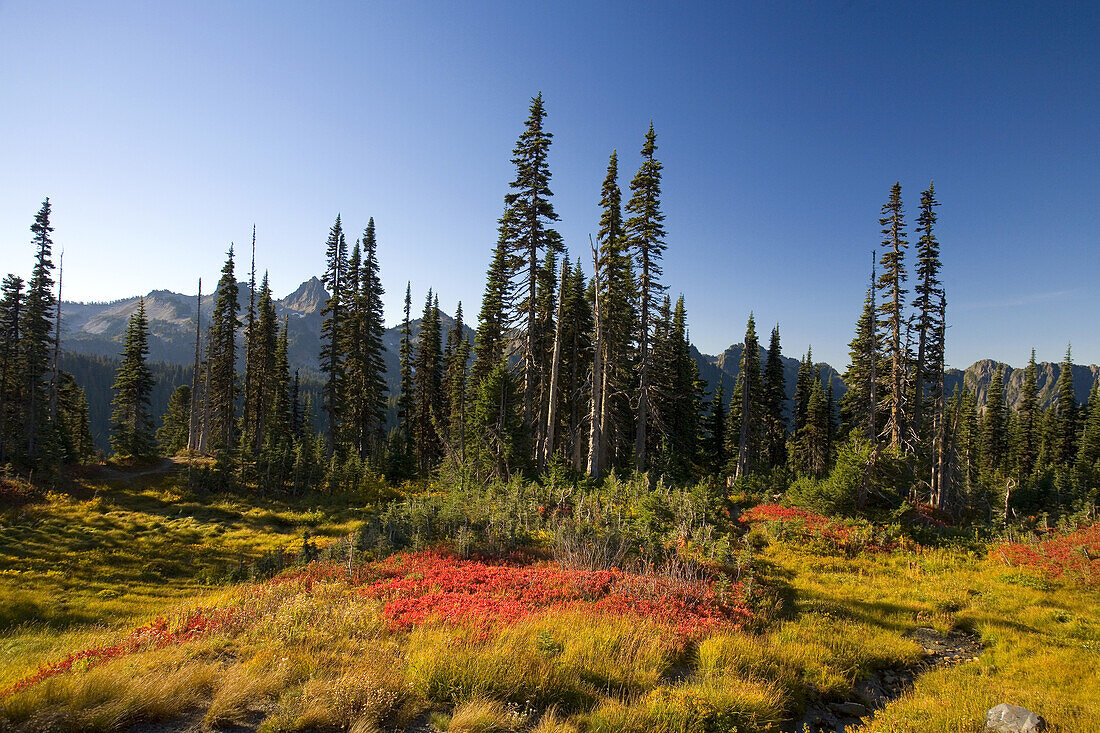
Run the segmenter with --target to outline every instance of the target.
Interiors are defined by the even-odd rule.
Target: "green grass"
[[[198,714],[209,728],[262,718],[261,730],[268,733],[341,728],[366,733],[428,715],[437,727],[458,731],[661,731],[691,733],[771,731],[813,699],[845,700],[858,680],[876,669],[914,664],[923,652],[909,634],[919,627],[976,632],[986,646],[978,659],[920,675],[911,691],[877,712],[864,729],[870,733],[982,731],[985,710],[1003,701],[1023,705],[1043,715],[1056,733],[1100,731],[1100,592],[1062,580],[1051,580],[968,549],[933,549],[843,557],[773,539],[757,553],[758,581],[768,588],[760,624],[748,631],[721,631],[685,647],[667,631],[638,621],[573,614],[540,616],[485,634],[432,625],[401,633],[387,628],[379,604],[340,581],[224,586],[204,584],[247,556],[300,542],[306,528],[315,536],[337,538],[355,530],[367,511],[349,497],[300,501],[183,495],[170,475],[85,483],[0,517],[0,619],[0,688],[75,649],[104,645],[167,609],[204,604],[238,609],[241,620],[193,642],[129,655],[86,670],[63,674],[0,700],[0,725],[119,730],[133,722]]]
[[[349,497],[312,497],[307,500],[283,500],[253,497],[188,495],[177,487],[182,481],[175,472],[116,477],[119,471],[89,469],[64,492],[49,493],[44,501],[0,512],[0,689],[64,650],[88,646],[105,632],[133,626],[156,615],[175,603],[201,595],[226,572],[270,549],[289,547],[301,541],[304,530],[319,538],[341,537],[358,528],[366,510]]]

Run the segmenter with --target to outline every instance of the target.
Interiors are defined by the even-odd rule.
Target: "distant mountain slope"
[[[128,320],[137,308],[139,296],[103,304],[62,303],[62,345],[69,352],[114,357],[120,353]],[[149,324],[149,360],[169,363],[192,364],[194,355],[195,321],[195,297],[164,290],[154,290],[145,296],[145,306]],[[277,316],[280,321],[287,320],[289,335],[289,358],[295,368],[316,371],[318,367],[318,344],[321,322],[320,311],[328,295],[318,278],[314,277],[304,283],[290,295],[275,302]],[[204,333],[209,324],[215,298],[212,293],[203,295],[200,308]],[[239,283],[238,299],[242,314],[246,312],[249,299],[248,283]]]
[[[946,391],[950,395],[956,387],[966,387],[976,392],[979,405],[984,405],[989,386],[998,363],[992,360],[987,359],[976,362],[964,370],[948,370],[945,381]],[[1036,366],[1039,405],[1045,408],[1053,404],[1057,395],[1057,382],[1061,374],[1061,364],[1040,361]],[[1087,402],[1092,387],[1100,376],[1100,365],[1073,365],[1072,370],[1075,396],[1078,403]],[[1001,363],[1001,368],[1005,370],[1004,382],[1006,400],[1010,407],[1018,408],[1026,369],[1022,367],[1015,368]]]
[[[137,309],[139,297],[129,298],[104,304],[62,303],[62,346],[69,353],[114,357],[121,352],[128,319]],[[193,363],[195,330],[195,297],[162,290],[154,290],[144,297],[149,326],[149,361],[189,365]],[[320,313],[328,296],[319,278],[313,276],[284,298],[274,301],[280,323],[285,319],[288,325],[288,355],[291,367],[312,375],[319,371],[320,332],[322,320]],[[386,348],[387,381],[393,391],[399,386],[400,325],[385,331],[383,342]],[[214,294],[205,294],[200,305],[204,336],[209,323],[215,298]],[[239,283],[239,299],[242,314],[246,312],[249,296],[248,283]],[[453,319],[448,314],[440,314],[444,336],[453,325]],[[420,321],[416,319],[411,324],[413,344],[418,342]],[[467,326],[464,330],[472,342],[474,331]]]
[[[69,353],[115,358],[120,353],[129,316],[136,310],[140,298],[136,296],[107,303],[62,303],[62,347]],[[189,366],[194,358],[195,296],[154,289],[144,299],[149,321],[150,361]],[[321,310],[328,296],[319,277],[312,277],[287,296],[275,302],[278,318],[288,322],[290,366],[302,371],[303,376],[317,377],[320,344]],[[700,377],[707,385],[708,398],[720,382],[723,386],[727,403],[731,398],[739,371],[743,345],[735,344],[716,356],[702,354],[692,345],[691,353],[698,366]],[[996,364],[990,360],[981,360],[964,370],[952,369],[945,374],[948,394],[962,384],[975,391],[982,405]],[[399,388],[399,360],[400,326],[392,326],[384,334],[387,383],[392,394]],[[1061,368],[1058,364],[1044,362],[1037,365],[1040,404],[1050,406]],[[1100,377],[1100,366],[1074,365],[1073,370],[1075,391],[1078,402],[1086,401],[1093,383]],[[1007,400],[1013,408],[1017,405],[1024,375],[1024,369],[1007,367],[1005,382]],[[784,371],[788,401],[793,397],[800,360],[783,356]],[[832,381],[835,399],[839,400],[847,389],[836,368],[820,362],[817,367]],[[204,333],[208,325],[215,297],[212,293],[202,297],[201,308]],[[239,283],[239,301],[243,312],[247,307],[249,295],[247,283]],[[420,322],[418,318],[411,325],[413,344],[418,342]],[[453,323],[451,316],[441,314],[444,335]],[[468,338],[473,340],[474,330],[467,325],[464,329]],[[766,349],[760,348],[761,365],[766,361]]]
[[[727,402],[732,397],[733,388],[740,373],[740,363],[744,349],[744,344],[734,344],[717,356],[701,355],[712,368],[720,372]],[[782,356],[787,403],[786,408],[789,416],[797,382],[798,371],[801,363],[800,359]],[[815,364],[822,376],[830,379],[834,390],[834,399],[838,401],[848,389],[835,369],[827,363],[821,362]],[[768,352],[762,346],[759,350],[760,365],[764,366]],[[714,382],[708,378],[709,392],[714,390]],[[703,377],[704,369],[701,365],[700,373]]]

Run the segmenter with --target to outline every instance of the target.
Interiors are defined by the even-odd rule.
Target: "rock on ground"
[[[986,730],[998,733],[1040,733],[1048,729],[1046,721],[1040,716],[1026,708],[1006,703],[1002,703],[986,712]]]

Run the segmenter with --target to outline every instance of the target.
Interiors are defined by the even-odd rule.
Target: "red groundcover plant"
[[[886,532],[876,531],[875,526],[865,525],[854,527],[804,509],[773,504],[763,504],[754,507],[742,514],[739,521],[745,524],[767,523],[777,525],[781,532],[800,540],[853,555],[862,552],[883,552],[895,549],[899,546],[899,540],[886,537]]]
[[[395,630],[428,623],[449,623],[486,631],[547,612],[573,610],[607,615],[635,617],[672,628],[684,639],[695,639],[719,628],[738,628],[750,619],[751,613],[741,585],[725,586],[703,581],[687,582],[656,576],[643,576],[615,568],[604,571],[568,571],[549,563],[522,564],[498,563],[458,559],[434,550],[392,557],[374,567],[379,577],[363,587],[364,593],[383,602],[383,615]]]
[[[198,608],[184,617],[175,628],[170,628],[169,621],[160,615],[150,623],[132,630],[126,637],[116,644],[83,650],[70,654],[59,662],[41,667],[34,673],[0,692],[0,697],[22,690],[50,677],[77,669],[89,669],[102,663],[141,650],[157,649],[194,640],[226,625],[234,615],[233,609],[212,609]]]
[[[1095,523],[1071,533],[1050,538],[1034,544],[1008,543],[997,547],[991,554],[1012,566],[1033,568],[1053,579],[1072,577],[1089,586],[1100,585],[1100,523]]]
[[[348,583],[358,592],[382,602],[382,614],[394,631],[404,631],[418,625],[443,623],[471,628],[478,635],[487,635],[493,629],[541,614],[559,611],[578,611],[599,615],[639,618],[669,628],[687,642],[722,628],[739,628],[752,618],[743,587],[737,584],[676,580],[658,576],[640,575],[616,569],[605,571],[568,571],[550,563],[464,561],[438,550],[401,555],[356,567],[350,574],[345,564],[315,562],[267,581],[266,586],[296,584],[302,593],[312,593],[315,583]],[[0,698],[60,674],[83,670],[126,655],[192,641],[213,632],[238,628],[254,619],[243,609],[231,607],[219,609],[201,608],[189,612],[174,624],[162,617],[134,630],[116,644],[77,651],[1,691]],[[245,591],[246,597],[262,590],[262,584]]]

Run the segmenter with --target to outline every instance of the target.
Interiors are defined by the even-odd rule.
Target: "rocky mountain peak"
[[[290,311],[305,314],[319,313],[325,302],[330,296],[319,277],[314,276],[300,285],[295,291],[279,301],[278,304]]]

